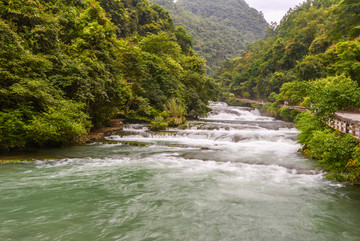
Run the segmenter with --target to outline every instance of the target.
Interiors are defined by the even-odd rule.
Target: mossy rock
[[[117,144],[122,143],[120,141],[108,140],[103,140],[98,143],[103,144]]]
[[[189,128],[188,124],[183,124],[178,127],[178,128],[182,130],[185,130]]]
[[[32,159],[15,159],[13,160],[0,160],[0,164],[7,164],[22,163],[28,163],[36,161]]]
[[[126,145],[135,146],[148,146],[149,144],[148,143],[136,142],[120,142]]]

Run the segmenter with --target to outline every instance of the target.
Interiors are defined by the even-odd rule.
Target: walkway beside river
[[[360,140],[360,113],[339,111],[337,112],[336,112],[333,120],[329,120],[326,124],[340,132],[346,134],[350,134],[355,138]],[[242,98],[237,98],[238,101],[245,102],[253,104],[257,104],[262,105],[267,103],[263,101],[253,100]],[[295,109],[301,112],[301,111],[305,111],[307,109],[305,107],[295,106],[279,105],[282,107],[288,107],[291,109]]]
[[[238,101],[243,102],[254,104],[263,105],[268,102],[255,100],[248,99],[242,98],[236,98]],[[305,111],[306,109],[305,107],[299,106],[293,106],[281,104],[280,107],[289,107],[290,109],[294,109],[299,111],[300,112]]]
[[[351,134],[354,138],[359,139],[360,139],[360,113],[346,112],[337,111],[335,115],[333,120],[329,120],[327,123],[329,126],[343,133],[347,134]]]

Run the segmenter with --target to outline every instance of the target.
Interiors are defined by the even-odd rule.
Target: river
[[[36,158],[51,157],[51,160],[32,163],[6,164],[0,166],[0,240],[52,241],[59,240],[137,240],[288,240],[360,240],[360,192],[354,187],[326,179],[323,172],[316,167],[314,161],[305,158],[296,151],[301,147],[296,141],[297,131],[292,124],[261,116],[258,111],[239,107],[229,107],[224,104],[218,103],[212,105],[213,110],[206,119],[188,122],[188,129],[171,129],[158,133],[149,132],[144,125],[134,124],[125,126],[124,131],[107,138],[110,142],[39,151]]]

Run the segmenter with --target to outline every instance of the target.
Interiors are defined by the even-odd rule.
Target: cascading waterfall
[[[297,131],[292,124],[262,116],[259,112],[250,108],[230,107],[222,103],[213,103],[208,117],[195,121],[189,121],[186,129],[173,128],[160,132],[150,132],[145,124],[125,124],[124,130],[109,137],[107,142],[39,152],[38,157],[51,157],[50,161],[39,161],[32,164],[12,164],[0,166],[0,240],[357,240],[360,236],[360,193],[355,188],[323,178],[325,174],[310,161],[297,152],[301,146],[296,142]]]

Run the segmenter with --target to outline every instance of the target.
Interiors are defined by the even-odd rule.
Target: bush
[[[172,98],[169,102],[167,107],[165,108],[168,115],[167,121],[168,125],[174,127],[179,126],[185,123],[186,121],[185,115],[186,111],[185,107],[175,98]]]
[[[341,171],[345,171],[345,168],[348,162],[352,158],[357,142],[351,135],[345,135],[335,132],[331,132],[329,129],[324,131],[318,131],[314,132],[313,138],[309,141],[308,146],[310,149],[310,157],[318,159],[323,164],[327,167],[333,168],[337,169]]]
[[[0,112],[0,149],[4,149],[7,150],[15,148],[23,148],[27,145],[26,136],[26,124],[24,120],[24,113],[19,110],[4,112]]]
[[[40,115],[34,116],[27,127],[27,131],[32,142],[41,145],[44,143],[60,143],[69,144],[74,142],[76,137],[87,134],[87,133],[91,126],[88,116],[82,111],[83,105],[65,100],[57,107],[48,108],[48,110]]]
[[[323,130],[328,127],[320,121],[315,118],[312,114],[306,111],[297,115],[296,119],[295,117],[296,126],[301,132],[298,136],[298,142],[302,144],[306,144],[310,142],[310,141],[313,137],[315,131],[319,131]]]
[[[277,96],[279,95],[274,92],[273,92],[268,96],[268,100],[271,102],[273,102],[279,97]]]
[[[264,104],[262,108],[268,113],[276,118],[277,117],[279,116],[280,106],[280,102],[278,101],[274,102],[268,102]]]
[[[280,114],[279,114],[282,119],[286,121],[293,121],[299,113],[297,110],[290,109],[289,107],[285,107],[280,109]]]
[[[225,101],[228,105],[235,106],[239,103],[238,102],[233,93],[227,93],[223,94],[225,95]]]
[[[354,184],[360,184],[360,145],[357,145],[354,150],[353,155],[353,159],[350,159],[346,166],[347,170],[349,174],[349,182],[353,183]]]
[[[165,130],[168,126],[168,125],[167,121],[166,123],[163,117],[161,116],[156,116],[152,122],[148,126],[150,130],[155,131]]]
[[[66,144],[73,143],[76,137],[78,137],[87,133],[91,126],[88,116],[82,111],[83,105],[68,101],[63,100],[58,103],[58,106],[46,108],[48,109],[41,113],[30,111],[30,107],[14,110],[0,112],[0,149],[10,150],[13,149],[23,149],[35,146],[42,146],[50,144]]]
[[[302,112],[296,117],[297,127],[301,132],[298,136],[298,141],[305,145],[302,150],[305,156],[316,159],[324,166],[324,168],[332,173],[331,177],[339,181],[347,181],[354,184],[360,184],[360,142],[347,133],[347,135],[334,131],[329,127],[325,125],[308,112]]]

